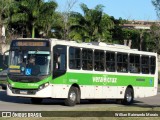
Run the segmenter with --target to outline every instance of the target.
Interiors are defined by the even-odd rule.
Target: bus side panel
[[[153,96],[157,94],[157,89],[156,89],[153,87],[134,87],[134,98],[140,98]]]
[[[88,86],[82,85],[84,86],[80,86],[81,94],[81,99],[90,99],[94,98],[94,86],[90,86],[92,85]]]
[[[62,75],[53,79],[54,80],[50,81],[52,88],[52,98],[67,98],[68,97],[68,93],[71,86],[71,84],[68,84],[68,81],[67,74],[63,74],[65,75]]]
[[[96,86],[92,85],[94,86],[81,86],[81,99],[113,99],[118,98],[118,99],[122,98],[120,99],[124,98],[124,95],[126,87],[120,86],[121,87],[113,86]]]
[[[117,96],[117,93],[118,87],[107,86],[103,86],[103,97],[106,98],[113,98]]]
[[[52,85],[52,90],[51,88],[52,93],[51,97],[54,98],[67,98],[68,97],[68,93],[70,88],[70,85],[58,84],[52,84],[51,87]]]

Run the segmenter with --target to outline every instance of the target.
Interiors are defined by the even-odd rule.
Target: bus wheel
[[[134,96],[133,93],[133,89],[131,88],[127,88],[125,92],[124,101],[123,99],[123,104],[128,105],[133,103]]]
[[[71,87],[68,94],[68,97],[65,101],[65,105],[68,106],[73,106],[77,103],[77,99],[79,95],[78,96],[79,91],[78,93],[78,88],[75,87]]]
[[[40,104],[41,103],[43,99],[41,98],[31,98],[31,103],[34,104]]]

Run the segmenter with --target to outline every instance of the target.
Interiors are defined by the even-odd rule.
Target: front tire
[[[74,106],[77,102],[78,97],[79,99],[78,95],[79,97],[78,93],[79,94],[78,88],[74,87],[71,87],[68,94],[68,97],[65,101],[65,105],[68,106]]]
[[[133,102],[134,96],[133,89],[131,88],[127,88],[125,92],[124,101],[123,99],[123,104],[128,105],[132,104]]]

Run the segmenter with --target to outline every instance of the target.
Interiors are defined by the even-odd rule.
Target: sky
[[[93,9],[96,5],[101,4],[104,6],[103,11],[107,14],[111,16],[113,16],[117,19],[121,17],[122,19],[133,20],[142,20],[153,21],[157,21],[158,19],[156,14],[155,7],[152,5],[151,0],[77,0],[76,4],[73,6],[72,11],[76,11],[82,13],[82,12],[79,6],[81,3],[85,3],[88,7],[89,8]],[[64,11],[66,7],[66,2],[72,0],[54,0],[59,4],[58,11]]]

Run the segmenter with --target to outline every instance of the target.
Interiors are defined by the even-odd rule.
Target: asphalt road
[[[29,98],[23,98],[7,96],[6,93],[6,91],[2,90],[0,90],[0,111],[73,111],[79,109],[85,109],[83,110],[90,108],[92,111],[92,107],[94,111],[94,109],[103,107],[108,107],[113,108],[111,107],[123,106],[120,104],[116,104],[116,102],[115,101],[107,100],[103,101],[100,103],[99,104],[91,103],[86,100],[82,100],[81,103],[73,107],[64,106],[64,104],[63,100],[62,100],[44,99],[42,103],[42,104],[37,105],[33,104],[32,105]],[[160,107],[160,92],[157,96],[151,97],[146,98],[136,99],[134,104],[131,106],[149,107]]]

